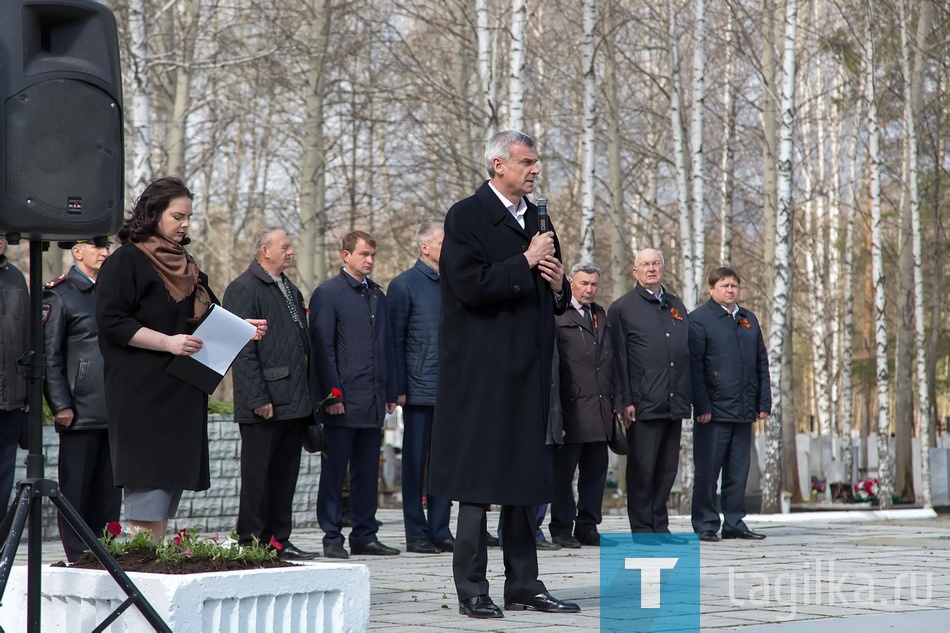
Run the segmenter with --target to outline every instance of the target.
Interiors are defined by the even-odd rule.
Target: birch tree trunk
[[[877,443],[879,470],[879,501],[881,509],[891,508],[893,491],[892,466],[890,459],[890,424],[889,413],[886,314],[886,291],[883,270],[883,243],[881,209],[881,177],[880,136],[875,89],[875,53],[873,33],[873,0],[866,0],[866,25],[864,57],[866,77],[866,104],[868,111],[868,147],[870,166],[871,246],[874,311],[875,349],[878,416],[877,421]]]
[[[592,262],[595,260],[595,203],[596,119],[595,32],[597,13],[596,0],[584,0],[583,9],[583,38],[582,43],[583,59],[582,66],[584,73],[583,109],[583,163],[580,229],[580,261]]]
[[[841,411],[842,459],[845,483],[853,484],[854,461],[852,433],[853,425],[853,389],[852,385],[854,334],[854,283],[855,219],[858,206],[858,127],[849,142],[848,157],[850,195],[844,206],[845,215],[844,222],[845,231],[843,269],[844,273],[843,290],[843,317],[841,373]],[[858,105],[854,117],[856,121],[861,119],[862,109]]]
[[[792,159],[795,118],[795,83],[796,61],[797,0],[786,0],[784,25],[783,70],[781,104],[780,108],[781,120],[777,173],[777,207],[775,239],[775,282],[769,330],[769,349],[770,379],[773,401],[772,415],[766,420],[765,470],[762,483],[762,511],[767,513],[779,511],[781,487],[782,432],[784,420],[782,392],[783,348],[786,329],[786,318],[790,305],[791,252],[790,247],[792,224]]]
[[[763,206],[765,245],[764,252],[765,279],[768,284],[768,294],[772,295],[772,288],[774,284],[775,240],[777,204],[776,200],[777,154],[778,123],[777,118],[778,103],[775,53],[779,36],[777,32],[779,27],[776,19],[778,11],[774,0],[763,0],[762,31],[763,39],[762,70],[763,89],[762,94],[763,140],[762,150],[763,168]]]
[[[692,94],[690,132],[691,168],[691,197],[692,243],[691,247],[693,258],[691,269],[692,275],[687,277],[691,284],[691,288],[684,292],[683,300],[687,309],[692,310],[698,303],[704,286],[703,282],[705,263],[705,206],[704,183],[705,176],[703,138],[703,119],[705,103],[705,77],[706,5],[705,0],[693,0],[694,18],[694,33],[692,75]]]
[[[167,150],[168,154],[167,173],[186,178],[187,120],[192,105],[191,88],[195,47],[199,34],[200,0],[187,0],[179,4],[181,15],[178,44],[179,56],[175,76],[175,84],[171,119],[168,123],[168,135]]]
[[[924,320],[925,295],[923,283],[921,235],[922,231],[921,224],[918,183],[918,137],[916,121],[919,110],[920,83],[922,79],[922,58],[930,26],[931,2],[924,2],[919,15],[914,60],[912,64],[908,30],[910,26],[908,21],[906,0],[901,0],[899,5],[902,56],[904,75],[904,132],[906,171],[905,189],[908,193],[912,230],[915,342],[917,381],[918,409],[920,425],[921,473],[921,490],[916,496],[921,498],[925,507],[931,507],[929,440],[930,417],[931,411],[928,374],[926,330]]]
[[[672,86],[670,92],[670,112],[676,175],[680,241],[679,248],[683,263],[683,275],[684,285],[682,298],[687,308],[691,307],[690,298],[695,305],[695,296],[690,295],[693,285],[694,254],[692,248],[692,239],[689,196],[690,192],[686,161],[687,151],[683,122],[683,98],[676,17],[677,17],[675,0],[668,0],[668,46],[670,58]]]
[[[298,251],[298,266],[301,284],[310,291],[325,278],[327,266],[326,231],[327,226],[326,209],[326,159],[324,111],[327,93],[325,62],[328,50],[332,17],[330,0],[308,0],[309,59],[307,65],[309,88],[306,99],[306,111],[303,156],[301,168],[301,181],[300,220],[301,224],[300,247]]]
[[[149,79],[150,66],[149,62],[148,35],[145,18],[146,4],[145,0],[132,0],[128,6],[129,51],[128,62],[126,67],[130,69],[131,80],[125,83],[133,88],[127,92],[131,107],[126,109],[126,117],[130,119],[131,141],[130,140],[132,162],[131,169],[126,185],[127,195],[134,199],[153,178],[153,173],[151,157],[153,148],[152,135],[152,117],[149,95],[150,84]]]
[[[477,56],[479,76],[479,82],[483,113],[484,143],[489,138],[498,125],[499,120],[494,78],[494,68],[492,52],[492,33],[488,0],[475,0],[475,5],[477,24]]]
[[[604,25],[605,49],[604,75],[608,154],[608,184],[610,196],[611,212],[610,251],[611,299],[620,298],[626,291],[628,251],[626,246],[627,220],[624,208],[623,182],[621,156],[620,119],[618,103],[619,98],[616,65],[615,7],[617,0],[607,0]]]
[[[720,161],[720,242],[719,265],[729,266],[732,259],[733,217],[734,160],[733,139],[736,133],[736,94],[738,90],[735,85],[736,65],[734,21],[731,11],[727,17],[726,31],[725,74],[724,78],[722,114],[723,120],[722,153]]]
[[[527,19],[527,11],[526,0],[513,0],[512,6],[509,80],[509,106],[508,129],[523,130],[524,126],[524,79],[525,57],[525,31]]]

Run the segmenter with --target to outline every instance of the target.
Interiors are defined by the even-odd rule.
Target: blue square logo
[[[600,556],[600,594],[601,598],[600,629],[602,633],[648,633],[661,632],[700,633],[700,542],[697,534],[627,534],[602,534]]]

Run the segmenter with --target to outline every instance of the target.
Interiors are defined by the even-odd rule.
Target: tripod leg
[[[31,483],[21,483],[17,495],[17,504],[11,507],[7,514],[2,526],[7,532],[0,555],[0,601],[2,599],[9,577],[21,538],[29,516],[29,512],[33,499],[33,488]]]
[[[11,529],[21,497],[21,491],[18,485],[16,495],[3,520],[0,524],[0,549],[5,544]]]
[[[134,601],[136,606],[155,631],[162,633],[172,633],[172,631],[138,589],[71,505],[66,498],[61,495],[57,494],[49,497],[62,516],[76,532],[124,592]]]

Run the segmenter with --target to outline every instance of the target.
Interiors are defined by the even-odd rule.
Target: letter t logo
[[[661,605],[661,570],[674,568],[679,559],[675,558],[625,558],[625,569],[640,569],[641,595],[641,608],[659,609]]]

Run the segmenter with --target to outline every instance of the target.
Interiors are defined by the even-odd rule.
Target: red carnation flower
[[[330,392],[331,397],[337,399],[342,398],[343,394],[341,390],[335,387],[333,387]]]

